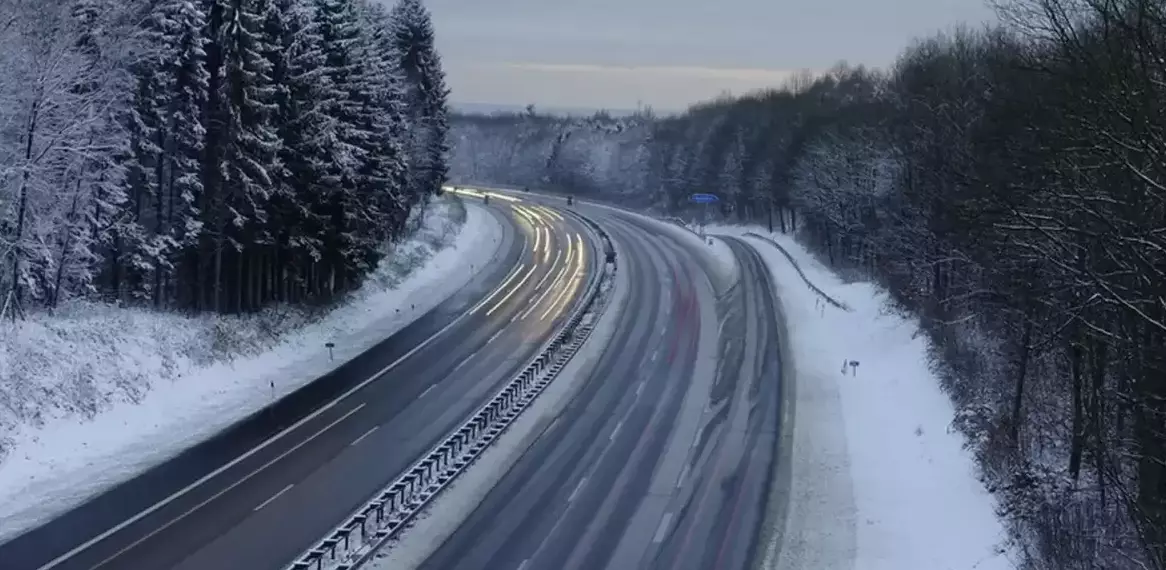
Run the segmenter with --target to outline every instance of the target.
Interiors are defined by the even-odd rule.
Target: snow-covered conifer
[[[426,196],[438,192],[448,173],[448,155],[450,150],[448,112],[448,93],[440,58],[435,45],[435,34],[429,12],[419,0],[399,0],[392,12],[392,36],[405,80],[405,98],[410,128],[409,153],[413,161],[410,165],[410,181],[412,189]]]

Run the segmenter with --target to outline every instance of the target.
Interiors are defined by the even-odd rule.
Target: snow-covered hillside
[[[762,253],[779,290],[795,373],[793,395],[794,407],[789,498],[784,537],[767,547],[767,570],[936,570],[949,569],[1004,570],[1014,568],[1005,527],[995,514],[995,501],[978,479],[974,457],[965,450],[965,438],[951,427],[956,412],[929,365],[927,339],[919,331],[918,322],[887,312],[884,292],[870,282],[845,283],[791,238],[776,233],[771,237],[790,253],[801,272],[775,246],[758,238],[745,238]],[[710,233],[742,236],[748,230],[738,227],[712,227]],[[844,309],[823,298],[823,294],[840,303]]]
[[[252,317],[202,316],[194,317],[85,303],[71,304],[54,315],[32,315],[28,321],[0,326],[0,513],[1,540],[163,460],[320,375],[389,336],[454,293],[474,276],[471,266],[481,269],[499,247],[502,229],[494,214],[451,197],[439,199],[429,208],[415,236],[394,246],[369,281],[343,304],[321,315],[285,307],[270,309]],[[330,362],[324,342],[336,344],[335,360]]]

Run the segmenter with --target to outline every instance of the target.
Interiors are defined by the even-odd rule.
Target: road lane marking
[[[527,207],[546,215],[552,219],[558,219],[553,211],[550,210],[541,205],[537,204],[531,204]]]
[[[488,317],[495,312],[512,296],[519,290],[537,269],[537,266],[532,266],[530,270],[513,288],[486,313]]]
[[[537,254],[540,250],[541,240],[542,237],[541,226],[537,226],[535,229],[536,237],[535,243],[533,249],[533,253]]]
[[[556,256],[550,268],[547,272],[536,285],[535,288],[537,290],[550,278],[558,264],[562,256],[561,250],[556,252]],[[565,263],[571,262],[569,256]],[[532,302],[532,304],[537,304],[538,300]],[[541,297],[539,297],[540,301]]]
[[[675,488],[678,489],[682,486],[690,471],[690,465],[686,463],[682,471],[676,481]]]
[[[536,220],[539,222],[543,222],[542,217],[538,212],[531,208],[526,208],[522,206],[512,206],[519,210],[521,214],[522,214],[532,221]]]
[[[524,559],[517,568],[517,570],[525,570],[529,562],[529,557],[528,559]]]
[[[582,242],[582,238],[577,234],[575,234],[579,241],[575,258],[577,268],[570,278],[570,285],[562,290],[553,300],[550,306],[540,315],[540,320],[543,320],[562,303],[564,307],[574,295],[578,287],[584,273],[584,259],[585,253]],[[568,242],[569,256],[573,243],[568,236]]]
[[[432,384],[427,388],[414,400],[419,400],[423,398],[433,390],[436,386],[436,384]]]
[[[578,289],[578,285],[581,278],[580,274],[577,272],[566,278],[562,281],[567,284],[562,287],[544,312],[540,316],[540,320],[547,319],[545,318],[554,311],[557,315],[556,309],[574,297],[574,293]]]
[[[505,286],[505,282],[492,292],[488,297],[473,308],[463,313],[400,357],[377,372],[339,396],[280,432],[262,442],[234,459],[122,522],[70,550],[47,563],[37,570],[48,570],[57,566],[81,552],[106,539],[142,519],[149,516],[179,498],[232,468],[304,425],[313,420],[366,387],[410,357],[422,350],[445,333],[474,313]],[[512,270],[507,282],[520,272],[524,265],[518,262]],[[525,238],[520,236],[525,245]]]
[[[559,221],[564,221],[564,219],[559,213],[552,209],[548,207],[540,205],[532,206],[544,212],[549,216]]]
[[[609,441],[613,441],[616,437],[625,422],[621,419],[609,437]]]
[[[558,424],[561,416],[556,416],[548,426],[543,430],[542,434],[544,435],[550,433]]]
[[[637,387],[635,394],[637,398],[639,397],[644,389],[646,381],[642,380],[641,380]]]
[[[585,475],[579,482],[571,494],[568,498],[568,504],[574,501],[583,487],[586,483],[588,479]]]
[[[545,227],[546,241],[543,252],[543,263],[545,264],[549,260],[550,252],[550,243],[551,239],[550,235],[551,231],[551,227],[549,225]]]
[[[521,200],[517,198],[493,192],[484,192],[484,194],[506,201],[511,202],[521,202]]]
[[[294,486],[294,484],[290,484],[268,499],[253,509],[253,512],[257,512],[273,502],[274,501],[289,490]]]
[[[492,343],[495,340],[502,334],[505,329],[500,329],[494,333],[486,342],[486,344]]]
[[[471,313],[475,312],[488,303],[505,289],[510,283],[515,278],[521,273],[522,269],[525,269],[525,264],[520,263],[507,279],[488,296],[475,305],[469,312]]]
[[[478,353],[479,352],[475,352],[468,357],[460,362],[451,372],[455,372],[457,371],[468,363],[475,358]]]
[[[208,498],[164,524],[152,530],[148,533],[115,553],[94,566],[91,570],[102,567],[112,561],[175,524],[210,503],[246,482],[256,475],[304,446],[365,407],[367,403],[362,403],[286,451],[266,463],[233,483],[229,486]],[[70,553],[44,566],[41,570],[54,566],[73,555]]]
[[[653,544],[659,544],[664,538],[673,516],[672,512],[667,512],[662,518],[652,541]]]
[[[533,225],[535,220],[527,213],[523,210],[521,210],[521,206],[512,206],[513,210],[529,223]]]
[[[365,439],[378,429],[379,425],[371,428],[363,434],[351,442],[349,446],[356,446],[357,444]]]
[[[656,348],[653,352],[651,356],[651,360],[652,362],[656,362],[659,354],[659,348]]]
[[[536,298],[534,300],[525,311],[517,317],[521,319],[524,319],[539,306],[546,297],[552,292],[556,290],[566,272],[569,268],[573,254],[571,251],[568,251],[567,257],[564,263],[564,267],[560,270],[550,285],[545,289],[543,293]],[[554,273],[555,266],[557,266],[559,257],[557,255],[555,263],[544,277],[543,281]]]
[[[536,209],[532,207],[524,207],[524,210],[532,216],[536,218],[540,222],[544,222],[542,214]]]

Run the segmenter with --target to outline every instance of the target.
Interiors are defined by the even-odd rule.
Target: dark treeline
[[[378,264],[387,244],[402,237],[444,180],[447,154],[446,90],[429,17],[419,0],[400,0],[391,11],[375,0],[0,0],[0,231],[0,293],[6,316],[84,296],[179,310],[251,311],[273,302],[324,303],[354,288]]]
[[[1026,556],[1028,569],[1166,569],[1166,114],[1166,4],[1160,0],[1029,0],[1001,8],[1005,26],[983,31],[960,30],[918,42],[887,72],[840,66],[821,78],[799,77],[784,88],[748,97],[710,102],[672,118],[587,121],[530,117],[462,118],[455,122],[454,177],[589,193],[682,215],[693,214],[685,200],[695,191],[721,194],[720,217],[790,231],[844,274],[877,279],[901,308],[919,316],[935,348],[934,358],[958,410],[956,425],[965,432]]]

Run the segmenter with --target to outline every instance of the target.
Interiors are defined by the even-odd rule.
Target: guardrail
[[[286,570],[354,570],[365,564],[386,544],[411,524],[415,517],[479,457],[547,387],[590,335],[595,321],[605,308],[609,295],[604,294],[602,285],[610,276],[602,259],[597,259],[600,270],[588,285],[583,302],[578,305],[563,327],[521,371],[461,426],[452,432],[390,485],[354,513],[326,537],[287,566]],[[570,213],[595,230],[607,248],[612,245],[609,236],[593,221],[575,212]]]
[[[798,263],[788,251],[775,240],[770,237],[754,232],[746,232],[746,236],[757,238],[767,242],[772,245],[784,255],[807,286],[820,297],[833,306],[848,312],[853,312],[853,309],[843,302],[835,299],[823,291],[808,278]]]

